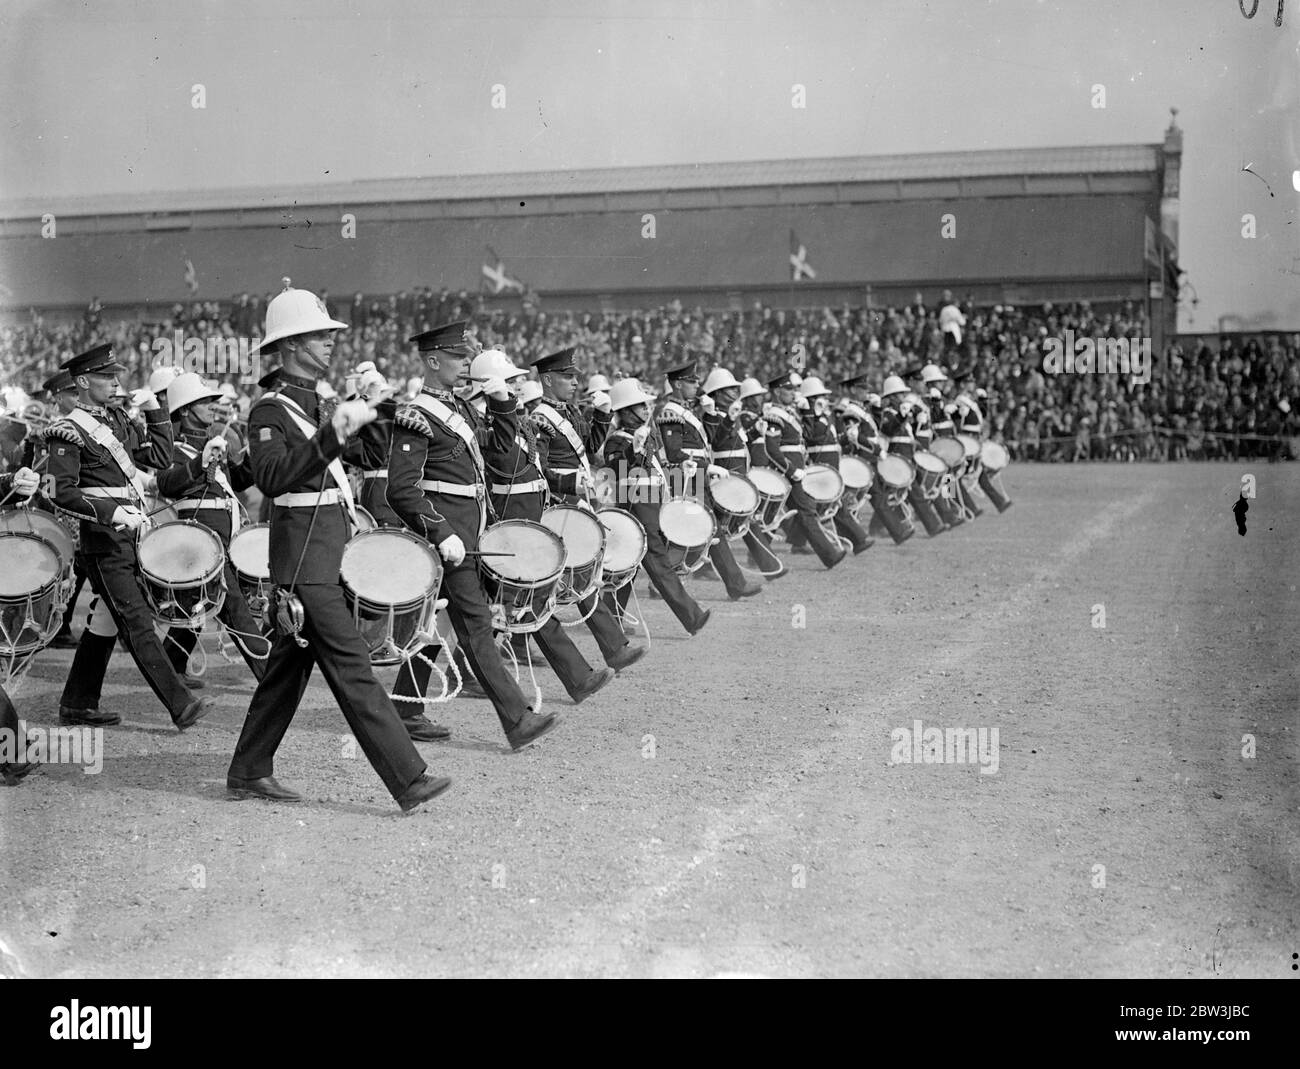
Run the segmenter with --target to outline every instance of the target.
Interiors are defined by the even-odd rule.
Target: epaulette
[[[656,422],[669,422],[684,423],[685,420],[682,414],[682,407],[675,402],[669,401],[664,404],[656,415]]]
[[[434,437],[433,428],[426,416],[419,408],[413,405],[403,405],[397,409],[393,420],[396,425],[421,434],[430,438]]]
[[[43,436],[45,440],[56,438],[80,446],[84,444],[80,433],[73,423],[66,420],[58,420],[48,426],[45,430]]]

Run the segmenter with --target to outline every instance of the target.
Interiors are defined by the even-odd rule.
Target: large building
[[[524,282],[553,307],[615,308],[654,305],[676,296],[691,304],[736,308],[755,300],[778,305],[904,304],[920,289],[933,300],[940,285],[987,303],[1081,299],[1149,301],[1158,339],[1173,331],[1177,278],[1178,189],[1182,133],[1172,121],[1162,143],[749,162],[355,182],[294,189],[243,189],[0,204],[0,307],[12,315],[29,307],[80,309],[94,295],[110,308],[160,305],[193,298],[226,299],[242,291],[275,292],[283,275],[336,296],[393,293],[419,284],[494,292],[505,278]],[[508,287],[496,300],[519,300]]]

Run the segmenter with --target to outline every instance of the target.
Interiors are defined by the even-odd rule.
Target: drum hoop
[[[600,543],[594,556],[573,566],[568,563],[567,543],[565,543],[565,561],[562,567],[562,573],[567,570],[571,571],[593,565],[599,565],[603,560],[608,538],[608,531],[604,524],[593,514],[582,508],[572,505],[563,504],[550,506],[543,510],[542,516],[551,511],[569,511],[579,513],[589,518],[594,522],[600,537]],[[564,543],[563,535],[559,532],[551,530],[556,536]],[[547,525],[539,519],[538,524],[545,527]]]

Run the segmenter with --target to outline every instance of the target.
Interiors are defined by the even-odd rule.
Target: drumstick
[[[464,556],[467,557],[513,557],[518,555],[513,552],[499,551],[465,551]]]

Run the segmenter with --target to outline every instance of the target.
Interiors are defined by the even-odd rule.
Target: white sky
[[[1201,300],[1190,327],[1207,331],[1226,313],[1300,330],[1300,195],[1290,177],[1300,160],[1300,0],[1291,0],[1281,30],[1272,25],[1277,0],[1262,0],[1254,20],[1244,20],[1235,0],[1146,0],[857,2],[505,0],[369,3],[332,0],[48,3],[8,0],[0,11],[0,199],[291,184],[416,175],[1160,140],[1174,105],[1185,133],[1180,260]],[[807,85],[807,109],[790,107],[791,85]],[[507,109],[490,108],[492,85],[506,85]],[[1242,214],[1255,213],[1258,238],[1242,239]],[[1091,86],[1106,86],[1106,109],[1091,108]],[[206,86],[207,108],[190,107],[194,83]]]

